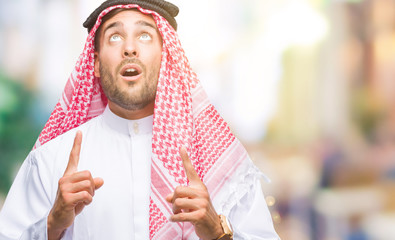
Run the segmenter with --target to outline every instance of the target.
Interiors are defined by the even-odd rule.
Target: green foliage
[[[19,83],[10,79],[0,72],[0,191],[6,193],[11,185],[17,169],[26,157],[33,145],[40,131],[39,125],[34,119],[33,102],[34,104],[34,94],[26,89]]]

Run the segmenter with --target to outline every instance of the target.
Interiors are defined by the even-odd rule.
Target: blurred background
[[[263,188],[276,229],[283,240],[368,240],[395,240],[395,120],[395,0],[201,0],[197,1],[171,0],[180,7],[178,32],[188,57],[214,104],[247,148],[253,160],[273,182],[263,182]],[[98,0],[0,0],[0,208],[21,163],[26,157],[54,107],[83,47],[87,34],[81,23],[102,2]]]

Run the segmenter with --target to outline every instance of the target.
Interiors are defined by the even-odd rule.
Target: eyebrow
[[[146,26],[153,28],[155,30],[157,30],[156,26],[146,21],[142,20],[139,20],[141,21],[137,21],[135,24],[137,25]]]
[[[120,26],[124,25],[120,22],[118,21],[116,22],[114,22],[105,27],[104,31],[103,29],[103,35],[108,29]]]

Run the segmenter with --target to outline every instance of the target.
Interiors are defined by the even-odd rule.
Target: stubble
[[[105,94],[110,101],[114,103],[127,110],[133,111],[142,109],[155,100],[157,87],[157,83],[159,75],[159,66],[152,67],[151,71],[147,72],[145,65],[141,63],[138,59],[125,59],[118,65],[113,75],[110,70],[104,64],[100,64],[99,71],[100,69],[100,80],[102,88]],[[122,88],[120,84],[122,80],[119,76],[120,69],[127,64],[137,64],[141,67],[143,76],[137,81],[127,82],[127,87]]]

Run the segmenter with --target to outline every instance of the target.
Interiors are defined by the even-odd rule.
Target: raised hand
[[[190,222],[194,225],[197,236],[201,239],[215,239],[222,235],[223,231],[221,227],[219,218],[212,204],[207,188],[201,180],[194,168],[189,158],[185,147],[180,147],[180,154],[187,177],[189,181],[189,187],[180,186],[176,187],[175,191],[167,196],[166,195],[166,200],[172,204],[174,215],[170,217],[170,221],[177,222]]]
[[[82,139],[82,132],[77,131],[72,149],[70,155],[68,164],[63,176],[59,181],[57,194],[55,202],[48,216],[47,222],[48,238],[50,240],[55,239],[59,239],[64,231],[68,227],[72,224],[75,218],[83,209],[87,205],[91,203],[96,189],[98,189],[103,185],[104,181],[100,178],[93,178],[89,171],[83,171],[79,172],[77,171]]]

